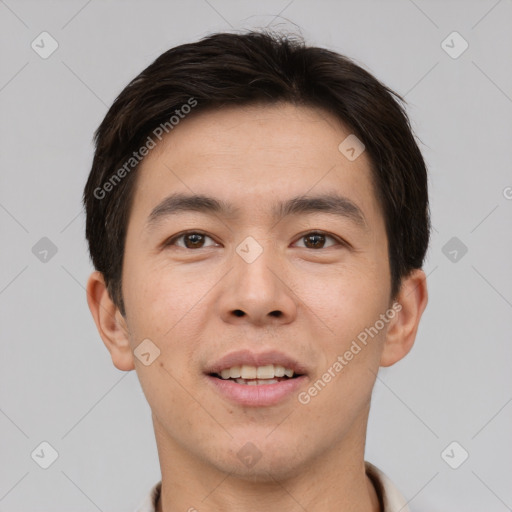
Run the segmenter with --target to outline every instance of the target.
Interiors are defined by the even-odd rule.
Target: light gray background
[[[1,153],[0,222],[2,238],[0,282],[1,347],[0,362],[0,511],[132,511],[160,476],[150,412],[134,371],[123,373],[114,368],[87,309],[84,287],[90,271],[80,199],[93,156],[92,135],[119,91],[167,48],[202,37],[212,32],[262,26],[302,31],[308,43],[329,47],[351,57],[408,100],[408,111],[430,169],[430,187],[434,233],[426,263],[430,300],[412,353],[394,367],[382,370],[375,389],[366,456],[392,478],[417,512],[502,512],[512,508],[510,423],[512,419],[512,340],[512,199],[511,147],[512,139],[512,0],[452,1],[405,0],[387,1],[325,1],[288,0],[251,2],[218,0],[162,1],[0,1],[0,119]],[[30,456],[43,440],[49,442],[60,456],[48,469],[42,469]],[[30,46],[42,31],[48,31],[60,46],[48,59],[42,59]],[[440,45],[455,30],[470,44],[467,50],[455,60]],[[42,263],[31,249],[44,236],[57,246],[57,254]],[[441,250],[455,236],[469,249],[453,263]],[[450,467],[440,455],[453,440],[462,446],[448,452],[453,465],[465,449],[470,456],[457,470]],[[461,45],[447,40],[456,51]]]

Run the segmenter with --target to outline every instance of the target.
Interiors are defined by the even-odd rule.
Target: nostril
[[[278,318],[282,316],[283,313],[281,311],[277,310],[276,310],[269,313],[271,316],[278,317]],[[235,315],[238,317],[244,316],[246,314],[241,310],[234,310],[233,313]]]

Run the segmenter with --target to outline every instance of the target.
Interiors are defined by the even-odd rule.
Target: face
[[[369,160],[365,152],[351,162],[337,147],[350,133],[325,111],[285,104],[277,106],[236,107],[204,112],[184,120],[148,155],[139,168],[134,199],[128,225],[122,279],[127,334],[132,351],[149,338],[149,360],[160,353],[148,366],[134,356],[133,362],[152,413],[159,446],[174,454],[185,453],[203,464],[247,478],[264,479],[268,473],[283,476],[295,474],[329,452],[361,449],[364,440],[369,403],[386,333],[392,323],[388,250],[384,221],[372,184]],[[184,196],[203,195],[212,200],[184,201]]]

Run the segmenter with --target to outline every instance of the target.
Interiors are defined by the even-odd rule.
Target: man
[[[96,153],[83,197],[87,215],[86,233],[95,270],[87,283],[88,303],[99,332],[118,370],[135,370],[151,409],[162,475],[139,511],[335,511],[367,512],[407,510],[405,500],[381,471],[364,460],[365,437],[372,390],[379,366],[391,366],[410,351],[427,301],[426,279],[422,267],[430,232],[426,168],[398,96],[347,58],[325,49],[306,47],[300,40],[253,32],[242,34],[218,34],[167,51],[130,83],[116,99],[96,133]]]

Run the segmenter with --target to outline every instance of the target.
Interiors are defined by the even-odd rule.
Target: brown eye
[[[175,245],[187,249],[196,249],[205,247],[205,240],[208,239],[213,240],[208,236],[199,232],[187,232],[173,238],[166,243],[166,245]],[[183,240],[182,244],[177,243],[175,242]]]
[[[184,236],[184,242],[186,247],[189,248],[193,248],[202,247],[204,243],[204,235],[196,233],[192,233]]]
[[[311,249],[321,249],[325,248],[326,240],[329,239],[336,241],[333,237],[320,232],[312,232],[302,236],[300,240],[304,240],[304,247]]]

